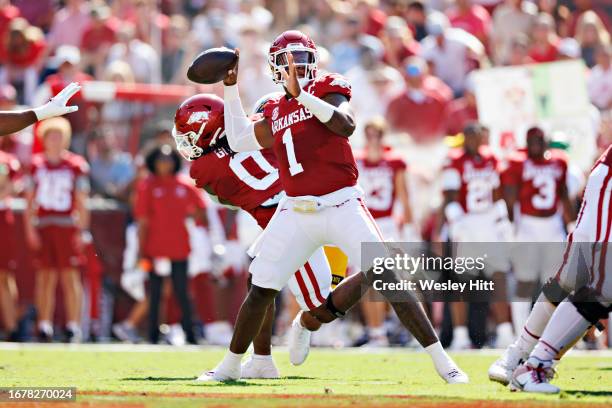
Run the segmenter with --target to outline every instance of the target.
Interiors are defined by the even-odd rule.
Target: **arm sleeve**
[[[224,122],[226,134],[230,148],[236,152],[245,152],[257,150],[261,150],[262,146],[258,142],[255,135],[254,126],[254,122],[248,118],[241,103],[237,85],[231,86],[224,86]]]

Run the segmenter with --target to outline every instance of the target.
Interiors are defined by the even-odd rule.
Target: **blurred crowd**
[[[281,31],[294,27],[312,36],[319,49],[321,70],[338,72],[348,77],[354,93],[351,102],[359,125],[352,142],[358,149],[367,144],[366,124],[377,123],[407,161],[411,208],[418,229],[426,231],[431,213],[442,203],[438,176],[448,147],[443,137],[461,134],[466,125],[479,120],[473,70],[570,60],[584,61],[587,90],[597,126],[586,142],[603,148],[612,142],[612,3],[608,0],[208,0],[0,0],[0,111],[41,104],[71,82],[105,81],[124,84],[161,84],[193,87],[189,92],[221,92],[220,84],[195,87],[184,74],[195,55],[210,47],[222,46],[241,49],[239,86],[245,106],[250,107],[263,95],[279,89],[270,79],[267,54],[270,41]],[[216,205],[199,191],[179,209],[153,205],[147,195],[161,187],[143,181],[161,174],[171,174],[177,184],[186,164],[176,160],[171,132],[175,100],[164,101],[165,88],[158,88],[156,103],[125,98],[102,102],[83,93],[72,99],[81,109],[67,117],[69,123],[35,127],[0,140],[0,150],[14,155],[23,169],[14,189],[31,203],[26,212],[36,210],[31,192],[33,151],[45,154],[62,140],[69,140],[69,151],[86,158],[80,190],[88,197],[110,200],[128,215],[123,277],[114,286],[132,299],[135,305],[119,319],[111,312],[114,336],[124,341],[160,341],[160,322],[169,342],[198,342],[200,337],[211,343],[225,344],[231,334],[231,322],[245,288],[244,246],[253,238],[253,227],[243,215]],[[158,246],[163,248],[156,256],[167,260],[168,241],[177,238],[186,244],[177,249],[183,262],[142,265],[139,241],[150,239],[131,228],[132,222],[156,222],[155,212],[179,214],[172,221],[149,228],[176,229]],[[66,309],[65,325],[68,340],[90,338],[81,334],[83,297],[81,274],[60,274]],[[35,332],[40,339],[54,339],[53,309],[57,277],[36,279],[38,323]],[[7,271],[0,271],[0,295],[4,329],[14,340],[28,335],[18,331],[20,314],[8,299],[17,299],[17,290]],[[338,339],[331,334],[321,344],[352,344],[359,335],[359,324],[348,325],[346,338]],[[81,229],[88,230],[88,215],[80,215]],[[37,245],[35,233],[25,233],[31,247]],[[279,328],[293,318],[288,312],[279,319]],[[84,252],[87,239],[79,239],[78,251]],[[8,194],[0,191],[0,205]],[[185,227],[185,217],[196,220]],[[48,137],[55,132],[65,138]],[[168,275],[172,284],[162,282]]]

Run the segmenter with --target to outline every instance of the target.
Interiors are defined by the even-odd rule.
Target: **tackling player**
[[[68,100],[78,92],[81,88],[77,83],[73,82],[68,85],[48,102],[46,104],[36,108],[20,111],[8,111],[0,112],[0,136],[7,135],[17,132],[39,121],[77,111],[79,106],[66,106]]]
[[[229,71],[224,83],[225,127],[229,144],[233,151],[242,152],[272,148],[279,163],[279,179],[288,196],[280,201],[273,217],[249,252],[256,257],[250,267],[252,286],[239,312],[229,351],[217,368],[198,377],[202,381],[226,381],[241,378],[241,358],[260,329],[269,306],[294,273],[316,249],[326,244],[337,245],[355,265],[361,257],[361,242],[382,243],[383,239],[362,200],[363,193],[357,185],[357,169],[348,138],[354,131],[354,120],[348,104],[351,93],[350,85],[342,76],[334,74],[317,76],[318,53],[313,41],[300,31],[285,31],[273,42],[268,56],[274,82],[283,85],[286,94],[269,101],[264,107],[264,118],[255,122],[249,120],[243,110],[236,83],[238,65]],[[431,355],[439,375],[450,383],[464,383],[469,380],[444,351],[421,305],[408,294],[410,301],[392,303],[397,315]],[[326,323],[344,315],[361,297],[362,286],[374,280],[368,265],[365,271],[345,279],[320,306],[310,311],[321,323]],[[310,346],[306,341],[293,344],[305,350]],[[389,280],[396,278],[388,271],[385,275]],[[294,324],[290,330],[305,330]]]
[[[260,151],[236,153],[229,147],[224,128],[224,109],[223,100],[213,94],[200,94],[192,97],[183,102],[176,111],[173,135],[179,152],[186,159],[192,162],[190,174],[198,187],[202,188],[219,203],[234,208],[241,208],[253,217],[261,228],[265,228],[272,218],[280,201],[285,195],[279,180],[277,160],[270,148]],[[308,311],[321,305],[329,293],[331,284],[331,272],[324,253],[320,247],[310,258],[290,279],[289,286],[302,310]],[[271,341],[275,307],[273,302],[268,308],[263,326],[254,341],[254,354],[242,367],[243,378],[279,378],[279,372],[271,356]],[[311,332],[317,330],[322,324],[306,313],[297,317],[309,329],[304,336],[309,337]],[[295,364],[301,364],[307,356],[290,354],[291,361]],[[256,104],[256,112],[271,96],[266,96]],[[256,114],[255,119],[262,117]]]
[[[501,194],[497,160],[485,142],[484,128],[475,122],[466,126],[464,130],[464,148],[451,151],[443,170],[442,181],[445,204],[443,208],[444,216],[448,222],[450,239],[456,243],[466,243],[458,245],[457,256],[466,257],[482,256],[478,243],[494,243],[506,241],[509,225],[507,208]],[[499,299],[506,299],[506,273],[509,269],[509,261],[500,250],[494,250],[495,254],[488,254],[484,273],[493,280]],[[462,302],[452,302],[451,307],[454,328],[451,348],[458,349],[470,348],[471,343],[468,335],[466,307]],[[504,347],[508,346],[513,340],[508,304],[504,301],[497,300],[491,305],[497,325],[496,332],[496,345]]]
[[[393,241],[404,240],[412,242],[420,240],[412,224],[412,216],[406,181],[406,164],[402,158],[392,152],[384,143],[386,124],[383,118],[377,117],[365,124],[364,133],[366,138],[365,153],[356,157],[359,174],[359,184],[364,189],[366,206],[379,227],[384,238]],[[387,312],[387,306],[385,302],[363,300],[361,304],[367,329],[367,346],[388,346],[387,334],[384,325],[385,316]],[[398,200],[401,204],[402,212],[400,220],[393,217],[393,211]]]
[[[594,325],[601,319],[607,319],[612,309],[612,280],[609,275],[612,265],[612,252],[607,253],[607,246],[612,240],[612,215],[610,208],[612,201],[612,146],[609,146],[593,167],[589,176],[575,230],[569,234],[561,266],[551,283],[544,287],[542,294],[531,313],[524,329],[525,338],[522,334],[515,344],[514,350],[507,350],[504,357],[508,356],[507,363],[511,358],[518,366],[521,360],[526,362],[514,370],[510,382],[510,389],[540,393],[557,393],[561,390],[548,382],[554,377],[553,360],[558,359],[581,338]],[[560,302],[568,292],[572,292],[565,301]],[[510,364],[506,364],[504,368],[511,368]]]
[[[509,211],[509,217],[516,225],[515,240],[521,243],[514,245],[512,257],[514,275],[517,281],[515,300],[512,303],[512,318],[516,333],[520,332],[530,312],[532,300],[538,282],[544,282],[554,275],[559,265],[563,248],[558,244],[565,240],[565,225],[575,219],[574,210],[568,194],[567,181],[568,166],[566,157],[561,151],[548,148],[544,132],[539,127],[532,127],[527,131],[526,140],[527,150],[517,152],[510,157],[507,169],[500,176],[508,208],[513,209],[518,201],[519,212],[515,218],[513,211]],[[562,206],[563,214],[558,211]],[[533,245],[534,241],[540,244]]]
[[[37,303],[39,338],[43,341],[50,341],[53,336],[52,316],[53,317],[56,286],[59,277],[63,290],[66,314],[66,337],[69,342],[79,342],[81,337],[80,320],[82,297],[82,286],[79,268],[82,260],[83,239],[88,238],[89,212],[86,207],[86,200],[89,192],[88,165],[84,158],[68,151],[71,135],[70,123],[64,118],[56,117],[42,122],[38,130],[44,146],[44,152],[33,156],[26,188],[27,209],[24,216],[26,238],[31,249],[35,251],[36,263],[38,270],[36,277]]]

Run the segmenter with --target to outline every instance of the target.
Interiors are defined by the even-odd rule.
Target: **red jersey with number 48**
[[[354,186],[357,182],[358,172],[348,139],[331,131],[294,98],[288,98],[284,95],[270,100],[264,107],[264,116],[269,122],[274,138],[273,149],[278,160],[281,184],[289,196],[303,196],[307,195],[320,196],[336,191],[345,187]],[[341,94],[350,99],[351,89],[347,79],[337,74],[326,74],[316,78],[303,88],[303,92],[308,92],[320,98],[333,93]]]
[[[521,213],[527,215],[538,217],[548,217],[556,214],[559,203],[561,190],[566,187],[567,167],[567,160],[564,154],[557,150],[549,150],[545,154],[543,159],[538,160],[530,159],[524,151],[513,154],[509,159],[507,168],[503,171],[501,180],[503,185],[515,185],[518,189],[517,193]]]
[[[83,157],[66,151],[58,163],[51,163],[44,154],[33,155],[30,174],[31,179],[30,188],[34,190],[34,199],[38,209],[38,217],[42,218],[46,216],[70,216],[74,210],[74,199],[76,191],[89,191],[88,174],[90,168]]]
[[[236,153],[232,156],[221,148],[198,158],[193,162],[190,171],[190,176],[195,180],[198,187],[204,189],[220,203],[224,205],[240,208],[250,212],[261,205],[267,200],[282,191],[274,154],[269,148],[260,151]]]
[[[365,193],[365,199],[366,205],[375,219],[385,217],[391,217],[396,198],[396,186],[395,182],[398,172],[402,171],[406,169],[406,163],[401,158],[397,157],[390,153],[386,153],[382,159],[376,162],[372,162],[361,156],[357,156],[357,163],[359,171],[359,183]]]
[[[458,191],[458,195],[457,200],[463,208],[466,213],[475,213],[488,211],[493,206],[493,194],[495,190],[500,184],[498,169],[498,161],[488,146],[480,146],[478,156],[470,156],[462,149],[452,150],[446,160],[443,170],[443,190],[448,191]]]

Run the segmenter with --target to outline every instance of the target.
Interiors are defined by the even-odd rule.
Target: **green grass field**
[[[0,345],[0,387],[77,386],[78,403],[97,406],[140,405],[162,407],[181,406],[239,406],[243,407],[278,406],[337,407],[420,406],[487,406],[544,406],[557,405],[612,406],[612,353],[570,353],[559,368],[559,376],[554,382],[564,390],[559,396],[545,396],[510,392],[500,385],[488,381],[486,375],[487,367],[495,358],[495,353],[468,352],[455,354],[456,361],[471,376],[471,384],[448,386],[437,376],[426,354],[399,349],[371,352],[356,350],[342,350],[314,349],[304,366],[291,367],[285,350],[274,353],[283,378],[279,380],[246,380],[228,384],[201,384],[193,381],[202,371],[212,368],[223,355],[223,350],[216,348],[182,348],[130,346],[119,345],[113,346],[9,345]],[[74,407],[75,403],[65,403],[66,406]]]

